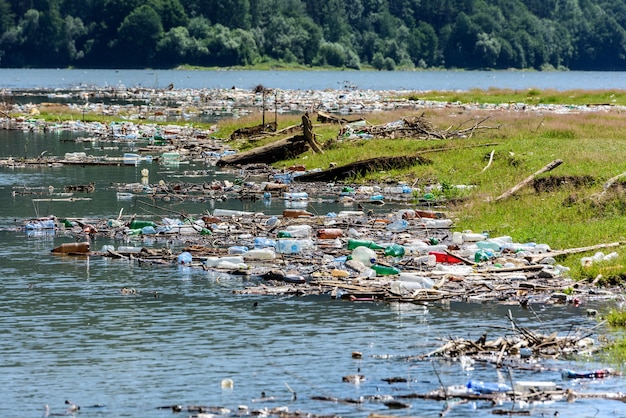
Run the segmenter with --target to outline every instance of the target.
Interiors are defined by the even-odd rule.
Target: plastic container
[[[476,242],[481,241],[486,239],[485,235],[479,233],[465,232],[463,233],[462,234],[462,238],[463,242]]]
[[[404,248],[402,245],[396,244],[395,243],[388,246],[384,249],[384,254],[387,256],[396,257],[400,257],[404,256],[405,252]]]
[[[153,235],[157,233],[157,232],[154,226],[145,226],[141,228],[141,234],[144,235]]]
[[[489,260],[494,257],[494,253],[490,250],[486,249],[480,249],[475,253],[474,257],[474,261],[478,263],[479,262],[484,262]]]
[[[244,260],[242,256],[230,256],[218,257],[212,256],[214,257],[208,257],[203,260],[203,264],[209,267],[216,267],[222,262],[226,262],[231,263],[235,265],[244,263]]]
[[[353,250],[356,248],[361,246],[376,250],[379,249],[384,249],[385,247],[377,244],[374,242],[370,240],[365,240],[349,239],[348,242],[347,246],[348,250]]]
[[[333,239],[338,238],[343,236],[343,230],[339,228],[325,228],[323,229],[317,230],[316,234],[318,239]]]
[[[143,247],[133,246],[119,246],[117,250],[117,252],[122,253],[137,253],[141,252],[142,248]]]
[[[286,200],[307,200],[308,198],[308,193],[304,192],[287,192],[283,194],[283,198]]]
[[[244,246],[230,246],[232,247],[228,247],[228,254],[235,255],[240,255],[244,254],[248,252],[248,247]]]
[[[306,249],[310,249],[314,247],[313,242],[309,239],[303,239],[285,238],[283,239],[278,239],[277,241],[276,252],[282,254],[298,254],[302,253]]]
[[[453,222],[451,219],[422,219],[420,224],[427,228],[439,228],[443,229],[452,227]]]
[[[434,286],[434,281],[427,277],[419,275],[415,273],[407,272],[400,272],[399,274],[398,281],[405,283],[416,283],[420,284],[424,288],[429,289]]]
[[[72,253],[88,253],[90,250],[90,242],[73,242],[71,243],[65,243],[58,246],[51,250],[52,253],[59,253],[63,254]]]
[[[474,380],[467,382],[467,388],[473,391],[474,393],[487,394],[502,392],[508,392],[512,390],[510,386],[500,383],[491,382],[473,381]]]
[[[271,247],[275,248],[276,246],[276,240],[265,237],[258,237],[254,238],[254,247],[257,248],[262,248]]]
[[[395,221],[388,224],[387,224],[386,228],[388,231],[395,232],[402,232],[407,230],[408,226],[408,222],[404,219],[400,219]]]
[[[244,253],[243,256],[244,260],[272,260],[276,258],[276,254],[274,250],[269,248],[254,248]]]
[[[131,229],[140,229],[145,227],[148,226],[156,227],[158,225],[157,224],[151,221],[141,220],[132,220],[129,225],[130,230]]]
[[[314,214],[303,209],[285,209],[283,212],[283,217],[288,218],[306,217],[310,217],[314,216]]]
[[[312,231],[312,227],[309,225],[302,224],[304,225],[292,225],[288,226],[284,229],[288,232],[292,238],[306,238],[310,236]]]
[[[371,264],[370,268],[375,271],[378,276],[391,275],[396,275],[400,273],[400,270],[397,268],[392,266],[388,266],[376,264]]]
[[[190,252],[184,252],[180,254],[179,254],[177,258],[178,265],[179,264],[191,264],[193,258]]]
[[[501,251],[501,246],[500,244],[489,239],[489,240],[480,241],[476,242],[476,246],[480,249],[486,249],[498,252]]]
[[[222,216],[251,216],[255,214],[253,212],[225,209],[219,209],[219,208],[214,210],[213,215],[217,217]]]
[[[429,257],[434,256],[435,260],[436,263],[457,264],[461,264],[464,262],[460,258],[453,255],[445,252],[432,251],[428,253]]]
[[[367,267],[371,266],[376,260],[377,255],[375,251],[365,246],[360,246],[355,248],[352,252],[352,259],[360,262]]]

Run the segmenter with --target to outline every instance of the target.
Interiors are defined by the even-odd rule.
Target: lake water
[[[492,340],[506,332],[508,310],[521,324],[537,332],[566,334],[598,324],[586,315],[587,307],[536,305],[527,310],[515,305],[450,303],[427,306],[406,304],[356,303],[333,300],[328,296],[294,297],[243,296],[232,292],[249,284],[246,279],[178,266],[141,266],[134,262],[100,258],[53,257],[49,250],[72,239],[67,236],[28,236],[17,228],[22,220],[38,216],[115,218],[122,211],[147,216],[145,207],[134,201],[117,201],[112,183],[140,181],[142,167],[150,170],[151,183],[186,170],[211,169],[198,163],[168,169],[155,163],[118,167],[83,167],[77,166],[0,169],[0,270],[3,274],[0,295],[0,321],[3,333],[0,346],[0,417],[42,417],[44,403],[54,412],[64,412],[66,398],[82,406],[81,417],[171,417],[172,410],[156,408],[169,405],[222,406],[237,415],[240,404],[255,410],[286,406],[293,412],[364,418],[372,412],[402,416],[437,416],[446,407],[440,402],[408,399],[412,408],[392,411],[374,397],[406,395],[475,380],[510,382],[508,372],[480,362],[467,369],[461,362],[408,360],[412,356],[428,353],[450,337],[478,339],[485,331]],[[165,85],[172,82],[178,87],[250,87],[257,83],[280,88],[330,88],[347,80],[361,88],[388,89],[464,88],[460,79],[470,73],[400,73],[310,72],[285,73],[40,70],[0,70],[0,88],[65,87],[84,85]],[[70,134],[0,131],[0,156],[36,156],[46,149],[51,156],[77,151],[112,155],[134,150],[131,144],[104,151],[89,143],[74,143]],[[592,370],[606,365],[596,361],[566,360],[545,363],[550,368],[542,373],[512,370],[513,379],[551,381],[573,390],[607,392],[626,390],[623,377],[614,377],[592,381],[562,380],[560,369]],[[533,407],[531,416],[624,416],[622,402],[580,400],[572,404],[562,402]],[[82,184],[95,181],[96,193],[80,196],[94,199],[74,202],[33,201],[34,196],[11,195],[14,186],[63,188],[67,184]],[[282,214],[284,201],[246,203],[237,201],[194,204],[171,203],[168,209],[198,213],[218,207]],[[486,72],[466,78],[465,88],[508,77],[517,89],[532,77],[533,88],[543,76],[570,80],[580,73],[532,73]],[[471,402],[452,407],[446,417],[492,417],[490,404]],[[621,88],[623,73],[584,73],[588,88]],[[160,242],[95,239],[91,247],[129,245],[161,246]],[[343,376],[362,373],[367,379],[359,385],[342,382]],[[364,400],[360,403],[313,400],[317,397]],[[338,207],[319,202],[315,208],[320,214]],[[121,295],[122,286],[138,289],[138,295]],[[387,384],[383,379],[405,377],[406,383]],[[216,172],[197,182],[230,176]],[[233,389],[220,387],[223,379],[233,379]],[[363,359],[352,359],[352,351],[361,351]],[[563,80],[550,87],[569,88]],[[608,77],[616,81],[613,86],[604,86]],[[422,84],[424,78],[432,78],[430,85]]]
[[[214,88],[227,89],[232,87],[251,89],[260,84],[268,88],[296,90],[308,90],[339,89],[345,86],[375,90],[457,90],[499,88],[524,89],[531,88],[564,90],[577,89],[626,89],[626,72],[576,72],[464,71],[398,71],[394,72],[358,71],[204,71],[170,70],[89,70],[67,69],[50,70],[42,69],[0,69],[0,89],[45,88],[61,89],[76,88],[83,86],[165,88],[171,83],[176,88],[184,89]]]

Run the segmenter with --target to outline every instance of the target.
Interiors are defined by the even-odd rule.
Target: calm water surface
[[[304,297],[241,296],[232,292],[247,285],[246,279],[176,266],[141,266],[133,262],[99,258],[52,257],[49,250],[72,239],[66,236],[28,236],[15,227],[23,220],[38,216],[115,218],[119,213],[145,215],[145,208],[133,201],[117,201],[112,183],[139,181],[141,168],[150,168],[151,183],[175,173],[155,164],[132,167],[45,167],[0,171],[0,266],[2,285],[0,293],[0,322],[3,333],[0,348],[0,417],[42,417],[44,403],[54,412],[64,412],[66,398],[82,406],[80,417],[170,417],[173,412],[156,407],[173,404],[220,406],[236,411],[241,404],[253,409],[288,406],[289,410],[317,414],[336,414],[348,417],[364,417],[373,412],[403,416],[438,416],[445,405],[431,401],[408,400],[412,408],[391,412],[380,402],[347,403],[312,400],[313,395],[349,399],[428,392],[443,384],[465,384],[469,379],[509,382],[508,372],[478,363],[468,370],[458,362],[408,360],[410,356],[424,354],[441,345],[441,339],[452,337],[477,338],[485,332],[493,339],[507,331],[509,309],[522,326],[544,333],[558,332],[563,335],[598,324],[584,314],[587,307],[533,305],[530,310],[490,303],[423,306],[335,301],[326,296]],[[93,145],[65,142],[70,134],[40,134],[0,131],[0,156],[34,156],[46,149],[51,156],[73,151],[100,152]],[[563,381],[559,372],[561,368],[592,369],[605,366],[596,362],[569,361],[549,362],[549,372],[512,371],[514,380],[548,380],[581,391],[625,391],[622,377],[592,381]],[[624,406],[619,402],[582,400],[573,404],[561,403],[536,406],[532,416],[604,416],[624,416]],[[69,184],[81,184],[94,180],[97,193],[83,196],[94,200],[71,202],[33,202],[33,196],[12,196],[13,186],[54,187],[58,190]],[[193,213],[228,207],[277,214],[285,208],[282,201],[247,203],[239,201],[189,205],[173,204],[168,208]],[[490,405],[469,402],[453,408],[446,417],[492,416]],[[91,246],[134,244],[159,247],[159,241],[125,242],[96,239]],[[359,385],[341,382],[343,375],[364,374],[367,380]],[[66,82],[48,74],[38,82],[49,85]],[[139,295],[120,295],[122,286],[139,289]],[[409,382],[389,384],[381,379],[404,377]],[[221,389],[222,379],[233,379],[233,389]],[[319,214],[340,208],[318,204]],[[336,79],[356,77],[358,73],[332,74]],[[204,166],[182,165],[179,170],[208,169]],[[361,350],[364,358],[355,361],[350,353]],[[134,150],[129,144],[107,154]],[[388,74],[379,84],[389,85]],[[159,84],[168,82],[159,72]],[[274,400],[261,401],[262,393]],[[215,179],[229,175],[215,173]],[[289,389],[298,393],[295,401]],[[231,74],[230,84],[238,84]],[[24,71],[21,80],[32,73]]]

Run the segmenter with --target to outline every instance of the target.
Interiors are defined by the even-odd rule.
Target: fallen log
[[[277,161],[293,158],[309,150],[310,146],[305,136],[301,135],[298,135],[276,141],[266,145],[241,153],[224,156],[217,161],[216,166],[239,165],[261,163],[265,163],[270,164]]]
[[[563,163],[563,160],[557,159],[548,164],[519,183],[502,194],[495,199],[495,201],[499,201],[507,198],[513,195],[518,191],[530,183],[537,176],[545,172],[550,171]]]
[[[329,181],[344,180],[350,177],[354,177],[367,174],[369,172],[381,170],[399,169],[409,167],[415,165],[420,165],[431,164],[430,160],[417,156],[402,156],[398,157],[386,157],[374,158],[366,160],[357,161],[343,166],[333,167],[324,171],[307,173],[294,178],[295,181],[304,182]]]
[[[600,244],[584,247],[580,247],[561,250],[547,252],[547,253],[531,255],[525,258],[531,261],[535,261],[540,260],[549,256],[552,257],[574,254],[582,253],[591,251],[595,251],[601,249],[617,247],[624,244],[621,242],[615,242],[611,243]]]

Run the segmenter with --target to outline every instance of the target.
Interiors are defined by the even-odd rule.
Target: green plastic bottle
[[[391,244],[384,249],[384,254],[387,256],[397,257],[401,257],[404,256],[405,252],[404,247],[398,244],[393,243],[395,244]]]
[[[400,273],[400,271],[398,268],[391,266],[381,265],[377,264],[373,264],[370,268],[375,271],[377,275],[381,276],[388,275],[396,275]]]
[[[155,227],[158,225],[157,224],[151,221],[139,220],[132,220],[130,223],[129,228],[132,229],[140,229],[144,227],[149,226]]]
[[[277,238],[292,238],[292,236],[290,232],[286,231],[279,231],[277,234]]]
[[[349,250],[353,250],[358,247],[360,246],[364,246],[371,249],[376,250],[380,250],[385,249],[385,247],[379,245],[372,241],[368,240],[363,240],[349,239],[348,242],[348,248]]]

